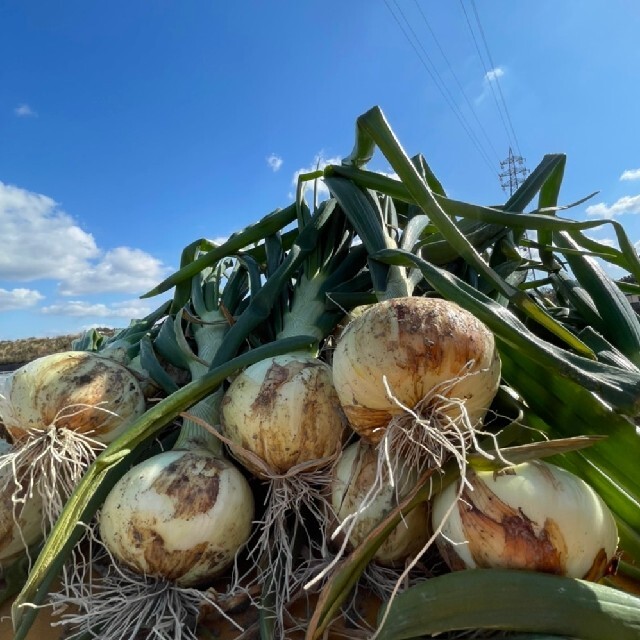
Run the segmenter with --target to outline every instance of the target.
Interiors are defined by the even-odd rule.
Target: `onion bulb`
[[[397,475],[398,484],[395,488],[388,482],[376,487],[378,455],[374,447],[360,441],[350,445],[342,453],[333,470],[331,489],[331,500],[334,513],[338,523],[343,523],[347,518],[352,519],[352,526],[346,525],[342,531],[348,532],[348,539],[351,547],[357,547],[375,527],[379,525],[416,484],[418,477],[416,471],[405,466]],[[426,503],[421,503],[406,515],[386,539],[374,556],[374,560],[385,566],[396,566],[402,564],[423,547],[428,538],[429,521]]]
[[[134,374],[122,364],[92,352],[70,351],[38,358],[13,372],[7,381],[5,395],[0,411],[5,427],[15,441],[20,441],[29,432],[45,431],[52,426],[85,435],[104,443],[109,443],[127,428],[130,421],[144,413],[146,406],[144,394]]]
[[[267,481],[267,495],[260,521],[261,526],[251,544],[249,558],[255,566],[258,584],[269,585],[277,638],[284,627],[285,606],[312,572],[310,564],[295,565],[294,554],[295,544],[303,544],[312,552],[323,547],[324,540],[319,541],[310,535],[308,516],[321,523],[326,521],[330,509],[327,492],[330,481],[330,466],[342,449],[346,423],[332,380],[331,368],[325,363],[307,354],[291,353],[258,362],[242,372],[233,380],[222,401],[221,421],[233,455],[256,476]],[[294,541],[295,532],[305,538]],[[318,524],[320,535],[325,534],[322,526]]]
[[[352,320],[340,337],[333,355],[333,369],[334,383],[345,413],[354,430],[370,443],[379,443],[391,419],[404,411],[400,405],[413,409],[435,389],[441,388],[443,395],[463,401],[468,419],[472,427],[481,422],[497,391],[500,377],[500,362],[492,333],[482,322],[456,304],[442,299],[419,297],[404,297],[376,303]],[[446,417],[456,420],[461,412],[460,405],[453,403],[440,411]],[[387,394],[385,379],[392,396]]]
[[[259,464],[246,451],[258,457],[275,474],[284,474],[297,465],[326,458],[337,453],[341,447],[345,425],[344,415],[333,384],[331,368],[325,363],[310,356],[298,354],[287,354],[258,362],[240,373],[231,384],[222,401],[221,418],[225,434],[232,442],[231,449],[235,457],[253,473],[260,477],[268,477],[263,466]]]
[[[447,488],[433,500],[433,529],[443,526],[437,542],[438,547],[451,569],[483,567],[525,569],[596,581],[602,576],[616,550],[618,539],[616,523],[606,504],[588,484],[568,471],[544,462],[537,461],[518,465],[498,472],[486,471],[471,472],[467,477],[472,489],[465,485],[457,501],[461,480]]]
[[[149,458],[124,474],[109,493],[103,505],[99,526],[102,541],[116,559],[137,573],[166,579],[180,586],[198,585],[219,574],[232,563],[236,553],[246,542],[250,534],[254,513],[254,504],[251,490],[245,478],[235,466],[211,452],[203,450],[171,450]]]

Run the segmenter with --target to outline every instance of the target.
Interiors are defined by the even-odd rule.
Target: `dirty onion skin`
[[[416,471],[403,466],[396,488],[385,482],[380,491],[372,491],[376,483],[377,463],[378,457],[374,447],[361,441],[350,445],[343,451],[332,472],[331,496],[333,509],[337,522],[346,524],[340,537],[348,536],[349,547],[358,547],[373,529],[381,523],[384,519],[414,487],[418,480]],[[391,567],[400,566],[422,548],[429,536],[429,520],[427,503],[422,503],[406,515],[385,540],[372,558],[381,565]],[[358,517],[353,517],[359,512]],[[349,520],[353,523],[350,527]]]
[[[323,545],[311,537],[302,513],[309,511],[319,523],[315,527],[321,535],[330,510],[327,498],[331,464],[343,446],[346,423],[332,380],[331,367],[311,355],[295,353],[264,360],[249,367],[235,378],[223,398],[221,413],[223,428],[234,457],[256,476],[266,482],[268,490],[264,509],[255,538],[249,543],[250,557],[255,564],[259,581],[263,586],[268,585],[273,601],[272,612],[274,616],[276,637],[285,632],[285,607],[299,587],[310,575],[309,567],[294,564],[293,541],[296,533],[305,533],[305,540],[310,549]]]
[[[344,418],[334,386],[330,366],[311,356],[287,354],[256,363],[237,376],[224,396],[222,404],[222,422],[226,436],[232,441],[231,449],[235,457],[253,473],[259,477],[266,478],[262,465],[256,465],[254,459],[243,452],[248,451],[254,454],[276,474],[285,474],[296,465],[332,456],[340,449],[345,425]]]
[[[231,564],[239,548],[245,544],[250,534],[253,517],[253,496],[248,483],[236,467],[222,458],[207,450],[171,450],[153,457],[131,469],[118,481],[105,500],[100,518],[100,534],[103,542],[118,561],[139,574],[162,578],[181,586],[199,586],[216,576]]]
[[[334,382],[343,408],[351,426],[364,440],[373,444],[380,442],[391,419],[403,413],[403,409],[387,394],[383,379],[383,375],[393,396],[406,407],[414,408],[436,387],[454,381],[446,390],[446,396],[463,400],[471,427],[482,421],[497,391],[500,378],[500,362],[491,331],[471,314],[454,303],[442,299],[421,297],[404,297],[377,303],[351,321],[339,339],[333,355]],[[461,410],[455,404],[440,411],[455,421]]]
[[[460,480],[447,488],[435,498],[433,505],[433,527],[443,526],[436,545],[452,570],[468,568],[503,568],[532,570],[595,581],[602,577],[615,553],[618,542],[617,528],[611,512],[594,490],[581,479],[565,470],[544,462],[538,461],[518,465],[498,472],[469,470],[467,477],[470,486],[464,486],[458,500]],[[444,519],[448,510],[451,515]]]
[[[31,521],[36,513],[41,513],[40,535],[54,523],[75,486],[99,451],[126,429],[132,421],[144,413],[146,406],[145,396],[135,375],[121,363],[91,352],[69,351],[39,358],[14,371],[4,383],[0,399],[0,415],[12,442],[11,448],[0,455],[0,487],[6,503],[6,494],[10,495],[14,503],[15,524],[22,529],[23,547],[36,541],[37,536]],[[36,501],[33,507],[26,503]]]

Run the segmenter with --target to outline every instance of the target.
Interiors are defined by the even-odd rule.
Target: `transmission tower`
[[[525,160],[521,155],[514,155],[511,147],[509,147],[509,154],[507,159],[500,162],[501,167],[503,171],[499,175],[502,187],[505,192],[508,191],[510,196],[514,193],[529,173],[524,164]]]

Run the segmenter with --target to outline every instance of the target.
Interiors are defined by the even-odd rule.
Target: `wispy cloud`
[[[492,90],[492,83],[497,82],[498,80],[506,75],[506,69],[501,66],[497,66],[483,74],[481,93],[475,98],[475,103],[479,104],[484,101],[487,96],[489,96]]]
[[[46,196],[0,182],[0,236],[3,240],[3,249],[0,253],[0,280],[18,282],[45,280],[58,282],[59,293],[67,296],[113,292],[138,294],[153,287],[168,273],[168,268],[157,259],[142,250],[129,247],[117,247],[105,251],[98,247],[93,236],[81,228],[71,216],[64,212],[54,200]]]
[[[640,214],[640,194],[633,196],[623,196],[610,206],[605,203],[597,203],[586,208],[586,213],[589,217],[608,219],[613,219],[614,217],[626,214]]]
[[[30,308],[36,305],[44,296],[36,290],[23,288],[16,288],[9,290],[0,288],[0,311],[4,311],[24,309]]]
[[[18,105],[14,110],[14,114],[18,117],[28,118],[29,117],[37,117],[37,112],[31,108],[28,104],[24,103]]]
[[[503,76],[504,76],[505,72],[502,67],[498,66],[493,69],[489,70],[484,76],[484,80],[490,82],[494,81]]]
[[[635,169],[631,170],[625,170],[621,175],[619,179],[622,181],[627,181],[640,180],[640,169]]]
[[[283,163],[283,159],[279,156],[275,154],[272,154],[266,158],[267,163],[270,168],[276,173],[281,167]]]

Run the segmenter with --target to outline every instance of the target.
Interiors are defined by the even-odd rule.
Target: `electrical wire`
[[[490,158],[477,137],[470,128],[462,113],[455,103],[449,91],[427,52],[421,43],[415,31],[403,11],[398,4],[397,0],[393,0],[395,6],[407,26],[407,30],[391,7],[388,0],[385,0],[385,4],[416,54],[421,63],[441,93],[447,103],[479,153],[492,174],[497,175],[497,171],[493,168]],[[414,41],[409,34],[409,30],[413,36]]]
[[[477,112],[467,95],[438,39],[436,34],[431,26],[427,17],[420,4],[419,0],[413,0],[421,16],[450,72],[456,84],[477,124],[485,138],[495,157],[496,164],[500,164],[500,157],[492,141],[478,116]]]
[[[495,72],[495,67],[488,68],[483,56],[465,6],[463,0],[459,0],[477,53],[485,72],[485,77],[488,83],[498,112],[508,139],[509,145],[517,149],[518,147],[513,139],[508,126],[496,92],[494,86],[494,80],[497,84],[498,78]],[[490,73],[493,69],[494,74],[492,79]]]
[[[506,103],[501,87],[498,76],[496,76],[496,83],[507,120],[515,142],[515,146],[518,152],[518,155],[521,155],[518,141]],[[496,68],[495,67],[480,19],[476,5],[475,0],[471,0],[471,4],[474,12],[475,17],[485,48],[492,70]]]

